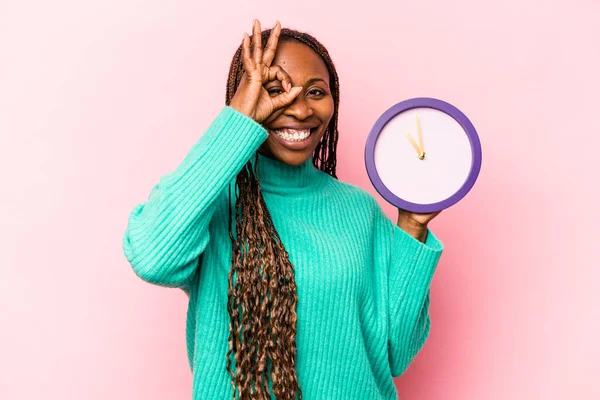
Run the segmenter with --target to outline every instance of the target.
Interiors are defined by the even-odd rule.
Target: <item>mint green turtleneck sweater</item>
[[[444,247],[429,229],[425,243],[418,241],[387,218],[374,198],[366,190],[335,179],[314,167],[310,158],[300,166],[291,166],[260,154],[256,164],[254,154],[269,135],[261,124],[229,107],[224,107],[177,168],[162,177],[150,193],[147,201],[136,205],[130,215],[123,241],[123,250],[135,273],[143,280],[158,285],[182,289],[189,297],[186,329],[188,358],[193,375],[193,400],[231,399],[233,391],[226,367],[226,354],[228,350],[229,320],[227,309],[228,274],[231,267],[231,244],[228,232],[228,189],[232,187],[232,204],[236,175],[249,160],[256,165],[264,198],[276,228],[295,268],[298,302],[297,306],[296,367],[299,384],[305,400],[398,399],[393,379],[403,373],[426,341],[430,329],[429,302],[430,283]]]

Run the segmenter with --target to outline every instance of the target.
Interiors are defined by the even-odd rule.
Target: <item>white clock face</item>
[[[376,141],[374,153],[374,163],[382,183],[396,196],[406,201],[419,204],[431,204],[446,200],[460,189],[469,175],[473,161],[472,149],[468,136],[458,122],[448,114],[433,108],[423,107],[406,110],[396,115],[383,127]],[[419,137],[419,126],[422,140],[422,153]],[[418,156],[424,152],[422,161]],[[407,138],[407,132],[413,140]]]

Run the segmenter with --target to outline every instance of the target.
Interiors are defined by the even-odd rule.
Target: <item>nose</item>
[[[306,101],[305,97],[300,93],[294,100],[291,104],[290,104],[283,110],[283,114],[287,116],[292,116],[299,120],[304,120],[308,118],[314,114],[314,111]]]

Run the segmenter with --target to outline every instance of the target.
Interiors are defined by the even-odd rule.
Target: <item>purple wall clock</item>
[[[454,106],[444,101],[432,98],[412,98],[396,104],[384,112],[375,123],[367,139],[365,150],[365,161],[367,173],[374,187],[385,200],[399,208],[415,213],[429,213],[449,208],[463,198],[472,188],[479,174],[482,160],[481,144],[474,126],[464,114]]]

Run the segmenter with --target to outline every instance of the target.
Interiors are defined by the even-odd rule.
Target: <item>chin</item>
[[[282,160],[284,162],[289,165],[291,165],[295,166],[300,165],[304,163],[309,159],[310,155],[311,154],[307,154],[305,155],[293,155],[289,157]]]
[[[299,152],[281,151],[269,152],[267,155],[280,161],[288,165],[295,166],[300,165],[306,162],[312,154],[314,149],[309,152]]]
[[[288,165],[296,166],[305,163],[313,154],[315,149],[311,146],[308,148],[300,150],[302,151],[288,149],[282,146],[274,139],[275,143],[271,143],[270,136],[260,149],[260,153],[269,157],[275,159]]]

